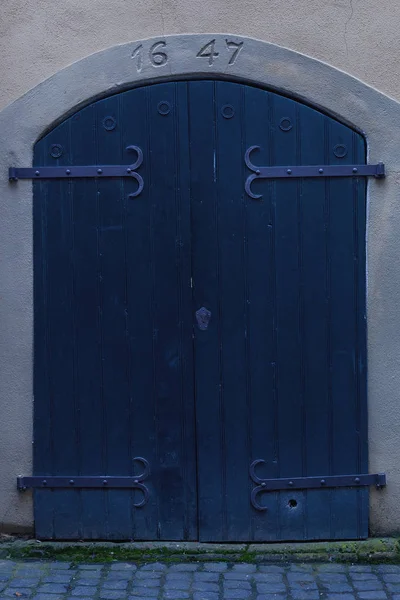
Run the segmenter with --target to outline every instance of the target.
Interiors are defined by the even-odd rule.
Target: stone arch
[[[367,140],[369,162],[385,162],[387,171],[387,180],[368,182],[368,314],[370,471],[386,471],[389,483],[387,490],[378,496],[372,493],[371,528],[376,533],[392,533],[400,528],[400,518],[395,500],[400,493],[400,462],[398,454],[400,367],[398,344],[400,337],[400,311],[397,303],[400,292],[400,265],[399,260],[400,216],[397,206],[400,159],[397,146],[400,138],[400,104],[358,80],[328,65],[296,52],[265,42],[229,34],[186,34],[159,37],[116,46],[84,58],[55,74],[0,112],[0,129],[2,133],[0,193],[0,281],[3,289],[0,305],[0,320],[3,327],[0,346],[0,392],[2,418],[0,422],[0,452],[3,474],[0,492],[0,526],[14,531],[31,528],[33,522],[31,496],[17,496],[16,475],[31,472],[33,329],[32,249],[32,187],[30,181],[8,182],[7,173],[8,166],[31,166],[33,146],[37,139],[68,115],[92,100],[139,85],[171,79],[203,77],[222,78],[255,84],[291,96],[327,113],[363,133]]]

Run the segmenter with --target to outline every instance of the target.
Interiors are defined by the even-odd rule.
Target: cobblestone
[[[74,566],[69,563],[8,561],[2,560],[0,564],[0,600],[20,599],[39,600],[345,600],[400,600],[400,566],[395,565],[295,564],[267,564],[191,563],[169,564],[155,562],[144,565],[131,563],[89,564]]]

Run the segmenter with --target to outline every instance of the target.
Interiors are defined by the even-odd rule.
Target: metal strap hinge
[[[65,488],[78,490],[81,489],[135,489],[140,490],[143,494],[143,499],[138,503],[134,504],[135,507],[140,507],[147,503],[149,496],[149,491],[147,487],[143,482],[150,476],[150,466],[147,460],[141,457],[136,457],[132,460],[137,461],[143,465],[143,472],[137,475],[129,476],[110,476],[106,475],[98,476],[21,476],[17,477],[17,489],[22,492],[30,488],[37,489],[52,489]]]
[[[261,148],[258,146],[250,146],[245,153],[245,165],[255,173],[248,176],[245,183],[245,192],[252,198],[257,199],[262,197],[261,193],[257,195],[251,191],[251,185],[254,180],[259,179],[282,179],[304,178],[351,177],[367,177],[371,176],[380,179],[385,178],[385,167],[383,163],[371,165],[332,165],[290,166],[258,166],[253,164],[250,159],[251,152]]]
[[[299,490],[350,487],[354,488],[358,487],[375,486],[378,490],[386,486],[386,473],[368,474],[324,476],[301,477],[268,479],[262,479],[256,475],[255,469],[258,465],[265,464],[265,460],[257,459],[250,465],[250,477],[256,485],[251,492],[251,503],[254,508],[258,510],[266,510],[266,508],[260,505],[257,498],[259,494],[274,491],[280,491]]]
[[[132,145],[125,148],[129,152],[135,152],[138,156],[136,162],[130,165],[105,165],[83,166],[48,166],[28,168],[12,167],[9,168],[9,182],[15,182],[21,179],[64,179],[87,178],[98,178],[127,177],[134,178],[137,182],[139,188],[128,196],[132,197],[136,197],[143,191],[144,183],[142,176],[136,172],[143,162],[143,151],[137,146]]]

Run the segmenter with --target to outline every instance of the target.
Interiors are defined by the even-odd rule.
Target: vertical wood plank
[[[79,411],[77,416],[80,435],[80,475],[102,475],[106,474],[103,409],[103,369],[101,349],[101,306],[99,290],[101,283],[99,248],[100,225],[99,220],[99,196],[97,192],[97,183],[95,179],[71,180],[74,221],[74,258],[75,288],[74,309],[76,328],[76,400]],[[97,158],[97,118],[95,105],[91,105],[70,118],[71,138],[71,160],[73,165],[96,164]],[[107,537],[106,492],[102,490],[81,490],[82,534],[83,539],[103,539]]]
[[[259,459],[266,461],[264,467],[258,467],[257,476],[268,478],[279,477],[279,454],[277,428],[277,403],[275,383],[276,355],[276,284],[275,261],[275,181],[261,180],[253,184],[253,192],[264,196],[260,200],[246,199],[248,222],[248,253],[246,266],[249,292],[248,304],[249,322],[247,335],[249,350],[248,356],[250,407],[250,437],[251,451],[248,459],[249,463]],[[270,93],[246,86],[245,95],[244,120],[245,149],[254,145],[260,145],[260,150],[251,154],[255,164],[266,165],[274,165],[274,155],[271,141],[273,134],[273,118]],[[258,500],[268,510],[260,512],[249,506],[251,519],[249,539],[256,541],[273,541],[277,539],[278,514],[277,510],[279,493],[263,494]],[[250,481],[250,493],[255,483]]]
[[[194,292],[194,312],[204,306],[212,313],[207,331],[199,331],[193,314],[195,349],[195,385],[196,405],[199,512],[199,541],[217,541],[227,537],[227,516],[224,510],[224,499],[226,495],[226,475],[223,455],[225,448],[222,397],[221,365],[220,324],[221,307],[219,292],[220,281],[218,236],[219,208],[216,185],[216,129],[214,119],[215,83],[210,81],[204,82],[193,81],[188,84],[189,93],[188,97],[190,148],[192,229],[192,269]]]

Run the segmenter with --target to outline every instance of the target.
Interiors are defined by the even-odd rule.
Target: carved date
[[[161,40],[154,43],[151,47],[146,58],[148,58],[149,63],[154,67],[161,67],[167,64],[169,59],[166,50],[167,45],[165,40]],[[145,58],[144,53],[143,46],[144,45],[140,44],[132,50],[131,58],[136,60],[136,69],[139,74],[142,71]]]
[[[228,67],[233,65],[237,60],[244,45],[243,41],[237,42],[231,39],[225,39],[225,45],[221,40],[212,39],[202,46],[196,55],[197,58],[206,59],[210,67],[213,66],[217,58],[227,62]],[[132,52],[131,57],[135,62],[137,73],[141,72],[146,63],[155,68],[163,67],[169,63],[169,57],[167,47],[167,42],[164,40],[159,40],[152,44],[148,51],[144,49],[143,44],[137,45]]]
[[[216,51],[216,39],[212,39],[200,49],[196,56],[198,58],[207,58],[209,66],[213,65],[215,60],[220,56],[220,52]],[[232,40],[225,39],[225,47],[230,54],[228,66],[233,65],[237,59],[241,50],[242,50],[244,42],[236,42]]]

